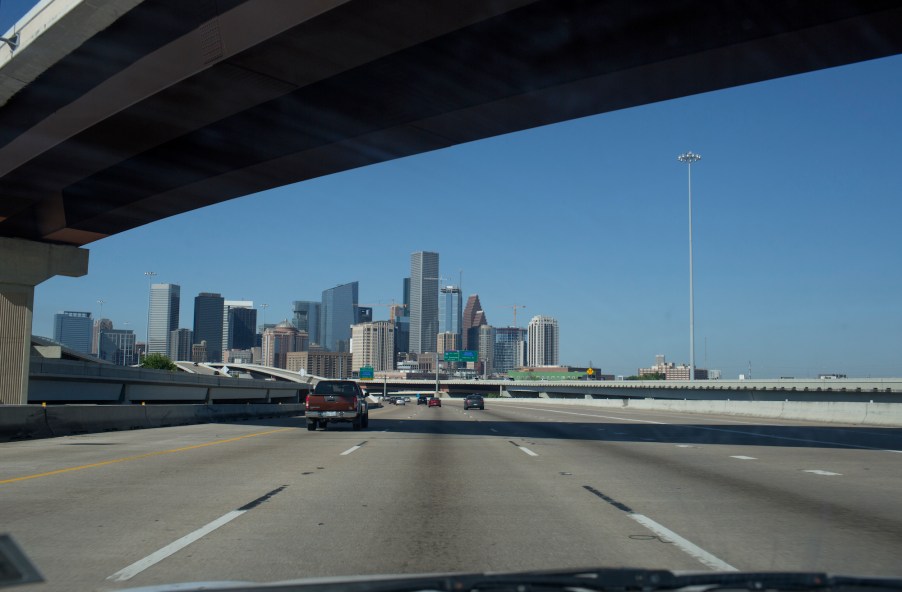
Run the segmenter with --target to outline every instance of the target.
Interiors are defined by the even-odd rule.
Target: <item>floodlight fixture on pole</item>
[[[692,204],[691,181],[691,165],[701,160],[701,156],[690,151],[678,156],[679,161],[687,164],[688,168],[688,200],[689,222],[689,277],[690,323],[690,357],[689,380],[694,382],[695,376],[694,349],[694,305],[693,282],[693,261],[692,238]]]

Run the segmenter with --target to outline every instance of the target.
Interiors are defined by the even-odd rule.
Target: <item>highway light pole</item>
[[[693,261],[692,238],[692,205],[691,182],[691,168],[692,164],[700,160],[701,156],[690,151],[678,156],[678,160],[688,165],[688,200],[689,222],[689,283],[690,317],[690,364],[689,380],[694,382],[695,376],[694,349],[694,305],[693,282]]]

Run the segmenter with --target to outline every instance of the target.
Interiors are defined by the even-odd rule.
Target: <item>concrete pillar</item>
[[[79,277],[85,275],[88,269],[88,250],[70,246],[48,244],[19,239],[0,237],[0,404],[28,404],[28,383],[34,295],[35,286],[56,275]]]

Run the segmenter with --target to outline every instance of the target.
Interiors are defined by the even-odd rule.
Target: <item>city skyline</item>
[[[401,301],[399,280],[409,275],[408,254],[427,247],[442,254],[442,274],[456,277],[463,270],[463,298],[478,292],[490,323],[512,302],[525,304],[524,320],[539,313],[557,318],[562,328],[561,363],[595,365],[613,374],[631,374],[659,352],[677,363],[688,363],[686,169],[675,157],[690,150],[705,155],[692,171],[695,254],[695,363],[700,368],[720,368],[725,379],[747,373],[751,364],[755,377],[808,376],[834,372],[863,377],[902,376],[902,317],[898,297],[902,284],[899,269],[902,172],[892,138],[902,137],[902,120],[895,106],[902,101],[899,56],[634,108],[508,135],[320,178],[191,212],[92,243],[89,273],[83,278],[54,278],[36,287],[34,334],[50,336],[52,314],[60,310],[99,311],[98,299],[104,299],[103,316],[145,338],[148,269],[158,274],[153,281],[179,284],[188,296],[208,291],[269,304],[268,323],[292,318],[291,301],[315,298],[322,287],[359,280],[361,302]],[[228,260],[189,260],[183,253],[244,236],[248,247]],[[302,244],[267,234],[267,228],[302,204]],[[302,267],[283,256],[271,261],[254,243],[265,234],[275,250],[304,252]],[[399,227],[387,236],[356,236],[356,224],[397,221]],[[342,213],[362,211],[369,216],[344,218]],[[380,200],[390,200],[391,209],[379,209]]]

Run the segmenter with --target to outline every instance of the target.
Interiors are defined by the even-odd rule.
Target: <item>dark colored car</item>
[[[419,394],[417,397],[417,405],[427,404],[429,400],[428,396],[424,394]]]
[[[482,396],[474,394],[475,395],[468,395],[464,400],[464,411],[472,408],[477,408],[484,411],[484,400]]]
[[[435,407],[440,407],[442,406],[441,401],[442,400],[436,397],[433,397],[428,399],[428,406],[430,407],[437,406]]]

